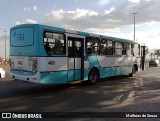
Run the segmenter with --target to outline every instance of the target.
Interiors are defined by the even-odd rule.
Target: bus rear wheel
[[[136,72],[136,69],[134,65],[132,68],[132,73],[129,74],[130,77],[134,77]]]
[[[91,69],[88,76],[88,80],[89,84],[94,84],[98,81],[99,77],[99,73],[97,69],[93,68],[94,69]]]

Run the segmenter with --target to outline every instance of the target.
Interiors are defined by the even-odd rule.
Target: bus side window
[[[103,55],[112,55],[113,53],[113,46],[112,48],[113,44],[112,46],[112,41],[104,39],[102,39],[101,42],[100,54]]]
[[[48,54],[49,53],[51,52],[51,49],[49,45],[49,42],[46,42],[45,44],[45,48]]]
[[[134,49],[134,44],[132,42],[131,47],[131,55],[135,56]]]
[[[140,55],[140,51],[141,53],[140,48],[141,48],[139,44],[138,46],[138,55]]]
[[[78,57],[81,57],[82,55],[82,47],[79,47],[78,50],[77,54],[78,52]]]
[[[113,55],[113,42],[109,40],[107,43],[107,55]]]
[[[47,54],[52,55],[61,55],[66,53],[65,48],[65,44],[64,35],[59,33],[48,32],[44,32],[44,46],[47,53]]]
[[[115,42],[115,55],[122,55],[122,49],[123,51],[122,43],[123,42]]]
[[[99,38],[93,37],[87,37],[86,40],[86,48],[87,46],[86,53],[88,54],[92,54],[99,55],[100,53],[100,42]]]
[[[67,56],[71,57],[74,57],[74,52],[73,47],[68,47],[68,51],[69,55]]]
[[[92,54],[92,48],[88,47],[90,48],[87,48],[87,54]]]
[[[59,54],[63,53],[63,45],[60,40],[55,40],[55,44],[53,48],[52,49],[52,53],[55,54]]]
[[[130,44],[128,43],[123,43],[123,55],[130,55],[129,51],[130,53]]]

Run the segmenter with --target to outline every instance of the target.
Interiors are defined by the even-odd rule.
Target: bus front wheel
[[[94,69],[91,69],[89,73],[88,80],[89,84],[94,84],[98,81],[99,77],[99,73],[97,69],[96,68],[92,68]]]

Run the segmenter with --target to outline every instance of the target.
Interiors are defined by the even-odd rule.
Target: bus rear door
[[[83,79],[84,67],[84,57],[83,59],[84,55],[83,57],[84,53],[84,38],[78,37],[77,38],[74,34],[74,36],[67,36],[68,44],[68,81],[82,80]]]

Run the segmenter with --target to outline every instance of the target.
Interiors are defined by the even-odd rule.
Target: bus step
[[[73,80],[75,81],[71,81],[70,84],[77,84],[82,82],[84,80]]]

